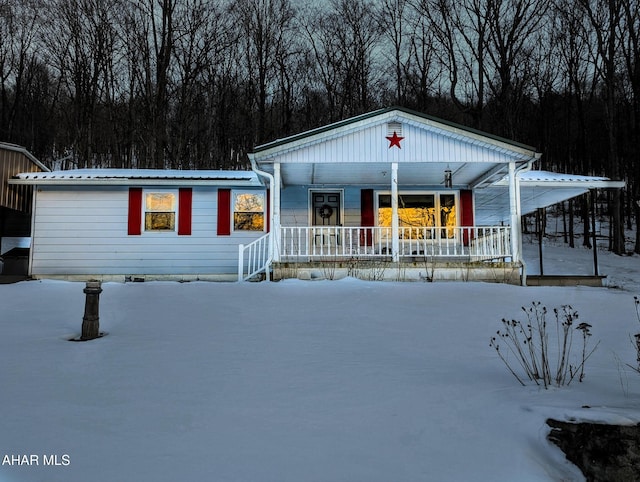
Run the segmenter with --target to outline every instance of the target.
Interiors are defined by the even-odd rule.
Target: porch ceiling
[[[491,224],[510,223],[510,218],[508,187],[495,186],[475,191],[475,206],[476,218],[482,220],[482,224]],[[540,208],[549,206],[580,195],[586,192],[587,189],[576,188],[540,187],[533,187],[521,186],[521,211],[523,215],[531,213]]]
[[[281,176],[283,185],[389,185],[391,174],[391,163],[370,162],[372,163],[337,163],[281,164]],[[436,162],[420,163],[412,163],[406,162],[398,164],[398,183],[400,188],[412,186],[437,186],[443,184],[445,170],[450,169],[452,173],[454,187],[465,188],[490,178],[504,176],[508,165],[489,163],[440,163]]]

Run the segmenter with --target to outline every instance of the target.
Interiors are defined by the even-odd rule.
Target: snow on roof
[[[539,170],[522,171],[519,175],[521,186],[527,186],[532,187],[537,185],[547,187],[555,186],[558,187],[570,187],[569,185],[582,188],[619,188],[624,187],[624,181],[613,181],[606,177],[596,176],[590,176],[552,172]],[[508,180],[506,176],[495,183],[494,186],[508,186]]]
[[[605,177],[576,175],[534,170],[519,173],[521,213],[526,214],[533,212],[538,208],[546,207],[580,195],[591,189],[623,188],[625,183],[621,181],[613,181]],[[491,185],[475,190],[475,202],[476,218],[480,219],[482,223],[491,224],[503,222],[509,222],[510,211],[509,198],[506,194],[508,187],[508,181],[506,177]]]
[[[526,182],[534,182],[538,181],[545,182],[573,182],[610,181],[609,178],[597,176],[588,176],[572,174],[559,173],[547,171],[531,170],[532,171],[527,171],[520,174],[520,180]]]
[[[176,180],[183,184],[198,184],[261,185],[259,178],[253,171],[213,170],[172,170],[150,169],[78,169],[33,173],[19,173],[10,182],[14,184],[158,184],[175,184]]]

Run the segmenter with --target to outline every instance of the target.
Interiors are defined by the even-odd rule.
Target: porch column
[[[518,261],[524,263],[522,242],[523,238],[522,231],[522,219],[521,196],[521,192],[520,177],[517,172],[515,175],[516,209],[516,214],[515,218],[517,238],[517,245]],[[526,272],[523,277],[526,279]]]
[[[519,181],[516,175],[516,169],[515,162],[510,162],[508,170],[508,183],[509,189],[510,211],[511,239],[512,261],[515,262],[521,262],[522,243],[521,238],[521,217],[520,196]]]
[[[399,261],[399,232],[398,209],[398,163],[394,161],[391,165],[391,196],[392,218],[391,222],[392,234],[392,260],[395,262]]]
[[[281,231],[280,212],[281,203],[280,199],[281,189],[281,168],[280,163],[276,162],[274,165],[274,181],[272,197],[272,223],[271,227],[272,235],[271,245],[272,249],[272,258],[275,263],[280,261],[279,257],[281,242]]]

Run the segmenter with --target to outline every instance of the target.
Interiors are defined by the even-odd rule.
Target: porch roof
[[[449,121],[401,107],[389,107],[367,113],[277,140],[255,147],[253,154],[261,158],[269,157],[337,136],[342,136],[351,131],[360,130],[373,125],[391,122],[402,122],[438,131],[453,138],[466,139],[474,142],[497,146],[505,149],[519,151],[526,156],[535,155],[535,148],[524,144]]]
[[[625,185],[624,181],[614,181],[604,177],[567,174],[536,170],[522,172],[519,174],[520,186],[521,210],[523,215],[533,212],[538,208],[543,208],[583,194],[591,189],[602,189],[621,188]],[[487,223],[509,222],[509,207],[508,182],[505,177],[491,185],[475,191],[475,207],[476,217],[480,218]]]
[[[510,161],[525,167],[540,157],[533,147],[403,108],[394,107],[376,111],[258,146],[249,156],[254,168],[270,173],[274,172],[274,163],[280,163],[281,181],[283,185],[388,185],[392,162],[398,164],[398,183],[407,186],[437,186],[442,183],[445,169],[452,170],[454,185],[460,188],[472,188],[494,182],[505,175]],[[394,144],[389,137],[397,134],[399,140]]]
[[[520,180],[521,212],[525,214],[579,195],[593,188],[621,188],[625,183],[601,177],[571,175],[528,170],[542,156],[533,147],[403,108],[394,107],[376,111],[278,140],[256,147],[249,157],[255,170],[274,174],[274,164],[280,164],[280,185],[333,186],[364,186],[385,189],[390,188],[392,164],[397,164],[397,180],[399,188],[444,189],[444,171],[451,170],[453,189],[470,189],[474,191],[476,219],[488,224],[510,222],[510,213],[507,174],[510,163],[514,163]],[[391,142],[391,132],[396,126],[400,130],[398,143]]]

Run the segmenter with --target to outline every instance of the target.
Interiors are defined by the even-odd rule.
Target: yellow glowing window
[[[145,231],[175,231],[176,209],[176,195],[173,193],[145,193]]]
[[[263,231],[265,225],[264,221],[265,217],[265,197],[264,193],[248,193],[234,193],[233,204],[234,230],[255,231]]]
[[[454,228],[457,223],[455,198],[454,194],[415,194],[399,194],[398,199],[398,222],[402,238],[432,238],[435,233],[434,229],[418,229],[422,228],[433,228],[440,227],[444,228],[439,236],[452,238],[455,234]],[[390,227],[392,218],[391,195],[381,193],[378,197],[378,225],[384,227]]]

